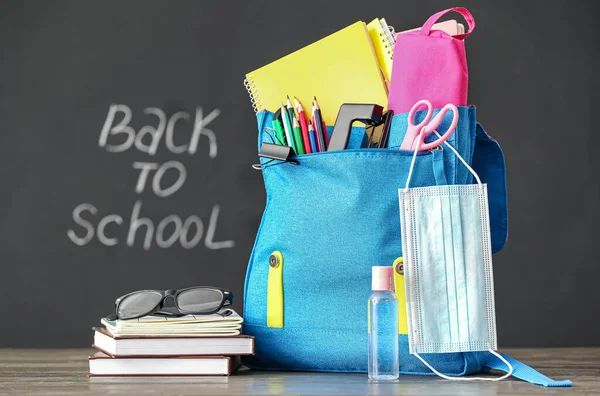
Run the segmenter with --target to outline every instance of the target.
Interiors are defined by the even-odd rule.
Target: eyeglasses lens
[[[223,300],[223,294],[219,289],[199,288],[187,290],[179,294],[177,301],[179,307],[182,311],[199,314],[213,312],[219,308]]]
[[[121,319],[130,319],[148,314],[162,299],[162,295],[158,293],[150,291],[143,291],[131,295],[122,300],[118,307],[118,317]]]

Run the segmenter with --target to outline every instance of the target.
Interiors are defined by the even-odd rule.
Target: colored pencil
[[[313,102],[312,111],[312,117],[313,127],[314,127],[317,140],[318,148],[319,152],[327,151],[327,147],[325,144],[321,118],[320,117],[320,112],[318,112],[315,106],[315,102]]]
[[[292,127],[290,121],[289,116],[282,102],[281,104],[281,116],[285,133],[287,143],[296,153],[296,148],[294,143]]]
[[[291,126],[293,122],[293,119],[297,118],[295,114],[294,109],[291,103],[289,96],[287,96],[287,104],[286,108],[289,116],[290,124]]]
[[[318,152],[317,141],[315,134],[314,128],[313,127],[311,121],[308,121],[308,132],[311,150],[314,153]]]
[[[295,142],[295,143],[297,149],[296,153],[297,155],[301,155],[305,154],[304,147],[302,139],[302,135],[300,126],[297,119],[293,117],[293,121],[292,123]]]
[[[310,154],[312,152],[308,133],[308,126],[305,112],[300,102],[294,97],[295,106],[300,124],[305,152],[306,154]]]
[[[323,118],[321,110],[316,97],[315,95],[314,100],[315,106],[320,119],[321,118],[323,135],[324,135],[325,146],[328,147],[329,143],[329,135],[328,133],[326,124]]]

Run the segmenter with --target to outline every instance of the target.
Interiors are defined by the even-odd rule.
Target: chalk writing
[[[161,248],[169,248],[176,244],[185,249],[195,248],[203,239],[205,248],[213,250],[235,247],[235,242],[231,240],[214,241],[220,212],[220,205],[214,203],[205,228],[205,222],[198,215],[190,215],[184,218],[174,214],[170,214],[159,221],[156,226],[153,219],[141,216],[143,201],[138,198],[134,204],[126,226],[126,235],[123,227],[125,220],[120,214],[108,214],[95,221],[99,212],[97,207],[89,203],[83,203],[76,206],[72,213],[72,219],[78,227],[67,230],[67,236],[76,246],[86,246],[96,237],[99,242],[106,246],[116,246],[123,239],[128,247],[133,247],[139,238],[138,233],[142,236],[141,242],[143,249],[149,250],[154,246]],[[143,110],[144,115],[154,117],[157,122],[156,126],[146,124],[137,131],[129,125],[132,119],[132,110],[125,104],[111,104],[98,140],[99,147],[110,153],[122,153],[133,147],[142,153],[152,156],[156,154],[164,134],[164,147],[173,154],[196,154],[202,136],[207,146],[208,158],[215,158],[218,154],[216,133],[206,127],[219,116],[220,112],[217,108],[205,116],[202,108],[197,108],[194,117],[192,130],[187,144],[176,144],[175,139],[175,126],[191,120],[190,114],[184,111],[178,111],[168,117],[164,111],[156,107],[148,107]],[[132,168],[139,172],[134,190],[138,196],[151,191],[155,195],[161,198],[166,198],[178,192],[187,181],[187,169],[181,161],[172,160],[162,163],[143,161],[133,161]],[[166,172],[177,172],[176,180],[167,186],[161,182]],[[151,188],[146,189],[146,184],[151,179]],[[121,121],[115,121],[119,116]]]
[[[185,182],[187,176],[186,169],[182,163],[177,161],[169,161],[159,166],[157,163],[141,162],[137,161],[133,163],[133,168],[141,170],[135,189],[136,193],[141,194],[144,190],[148,174],[153,170],[157,170],[153,178],[152,185],[152,189],[155,194],[160,197],[166,197],[175,193],[182,187]],[[165,172],[170,169],[175,169],[178,173],[178,177],[174,184],[165,189],[162,189],[160,183]]]
[[[133,146],[142,152],[151,155],[155,155],[163,135],[166,131],[165,142],[165,147],[174,154],[188,152],[191,156],[197,151],[201,135],[208,139],[209,157],[214,159],[217,155],[217,142],[215,133],[206,127],[221,113],[217,108],[205,116],[201,108],[196,109],[193,128],[188,144],[176,145],[174,141],[174,127],[178,120],[190,121],[190,115],[184,111],[177,112],[167,119],[165,112],[155,107],[144,108],[144,114],[158,117],[158,123],[156,127],[149,125],[143,126],[137,133],[129,124],[132,118],[132,111],[128,106],[121,104],[111,104],[99,138],[99,146],[110,152],[118,153],[126,151]],[[118,112],[123,114],[121,121],[115,125],[115,119]],[[143,141],[147,135],[150,139],[149,144]],[[117,144],[114,140],[123,142]],[[112,136],[112,143],[108,142]],[[120,137],[117,135],[125,135]]]
[[[219,205],[214,205],[208,222],[208,227],[205,234],[204,222],[197,215],[192,215],[183,220],[180,216],[172,214],[164,217],[155,228],[154,221],[147,217],[141,217],[142,200],[137,200],[134,205],[127,229],[126,240],[127,246],[134,246],[139,232],[143,239],[142,247],[146,250],[150,250],[154,241],[159,248],[169,248],[178,241],[183,248],[188,249],[195,248],[204,236],[204,246],[212,250],[235,247],[235,242],[230,240],[220,241],[214,241],[220,209]],[[110,214],[100,219],[95,227],[93,217],[98,214],[98,210],[95,206],[88,203],[84,203],[77,206],[73,212],[73,221],[85,231],[84,236],[79,236],[73,229],[69,229],[67,233],[72,242],[79,246],[84,246],[91,242],[95,235],[103,245],[112,246],[119,244],[118,227],[112,227],[111,236],[107,236],[106,227],[113,222],[116,226],[122,225],[124,220],[120,215]],[[169,227],[172,223],[173,227]]]

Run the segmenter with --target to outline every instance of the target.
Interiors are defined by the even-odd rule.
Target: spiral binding
[[[380,20],[382,27],[382,31],[380,34],[381,39],[384,44],[384,48],[387,48],[387,53],[390,57],[390,59],[393,59],[393,50],[395,43],[394,35],[395,31],[393,27],[388,25],[384,20]]]
[[[258,91],[254,82],[252,75],[247,75],[247,77],[244,81],[244,85],[249,95],[254,112],[257,113],[262,110],[262,104],[258,95]]]

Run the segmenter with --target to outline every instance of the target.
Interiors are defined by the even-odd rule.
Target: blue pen
[[[309,120],[308,123],[308,133],[310,144],[312,154],[313,153],[315,153],[319,151],[317,145],[315,132],[311,122]]]

